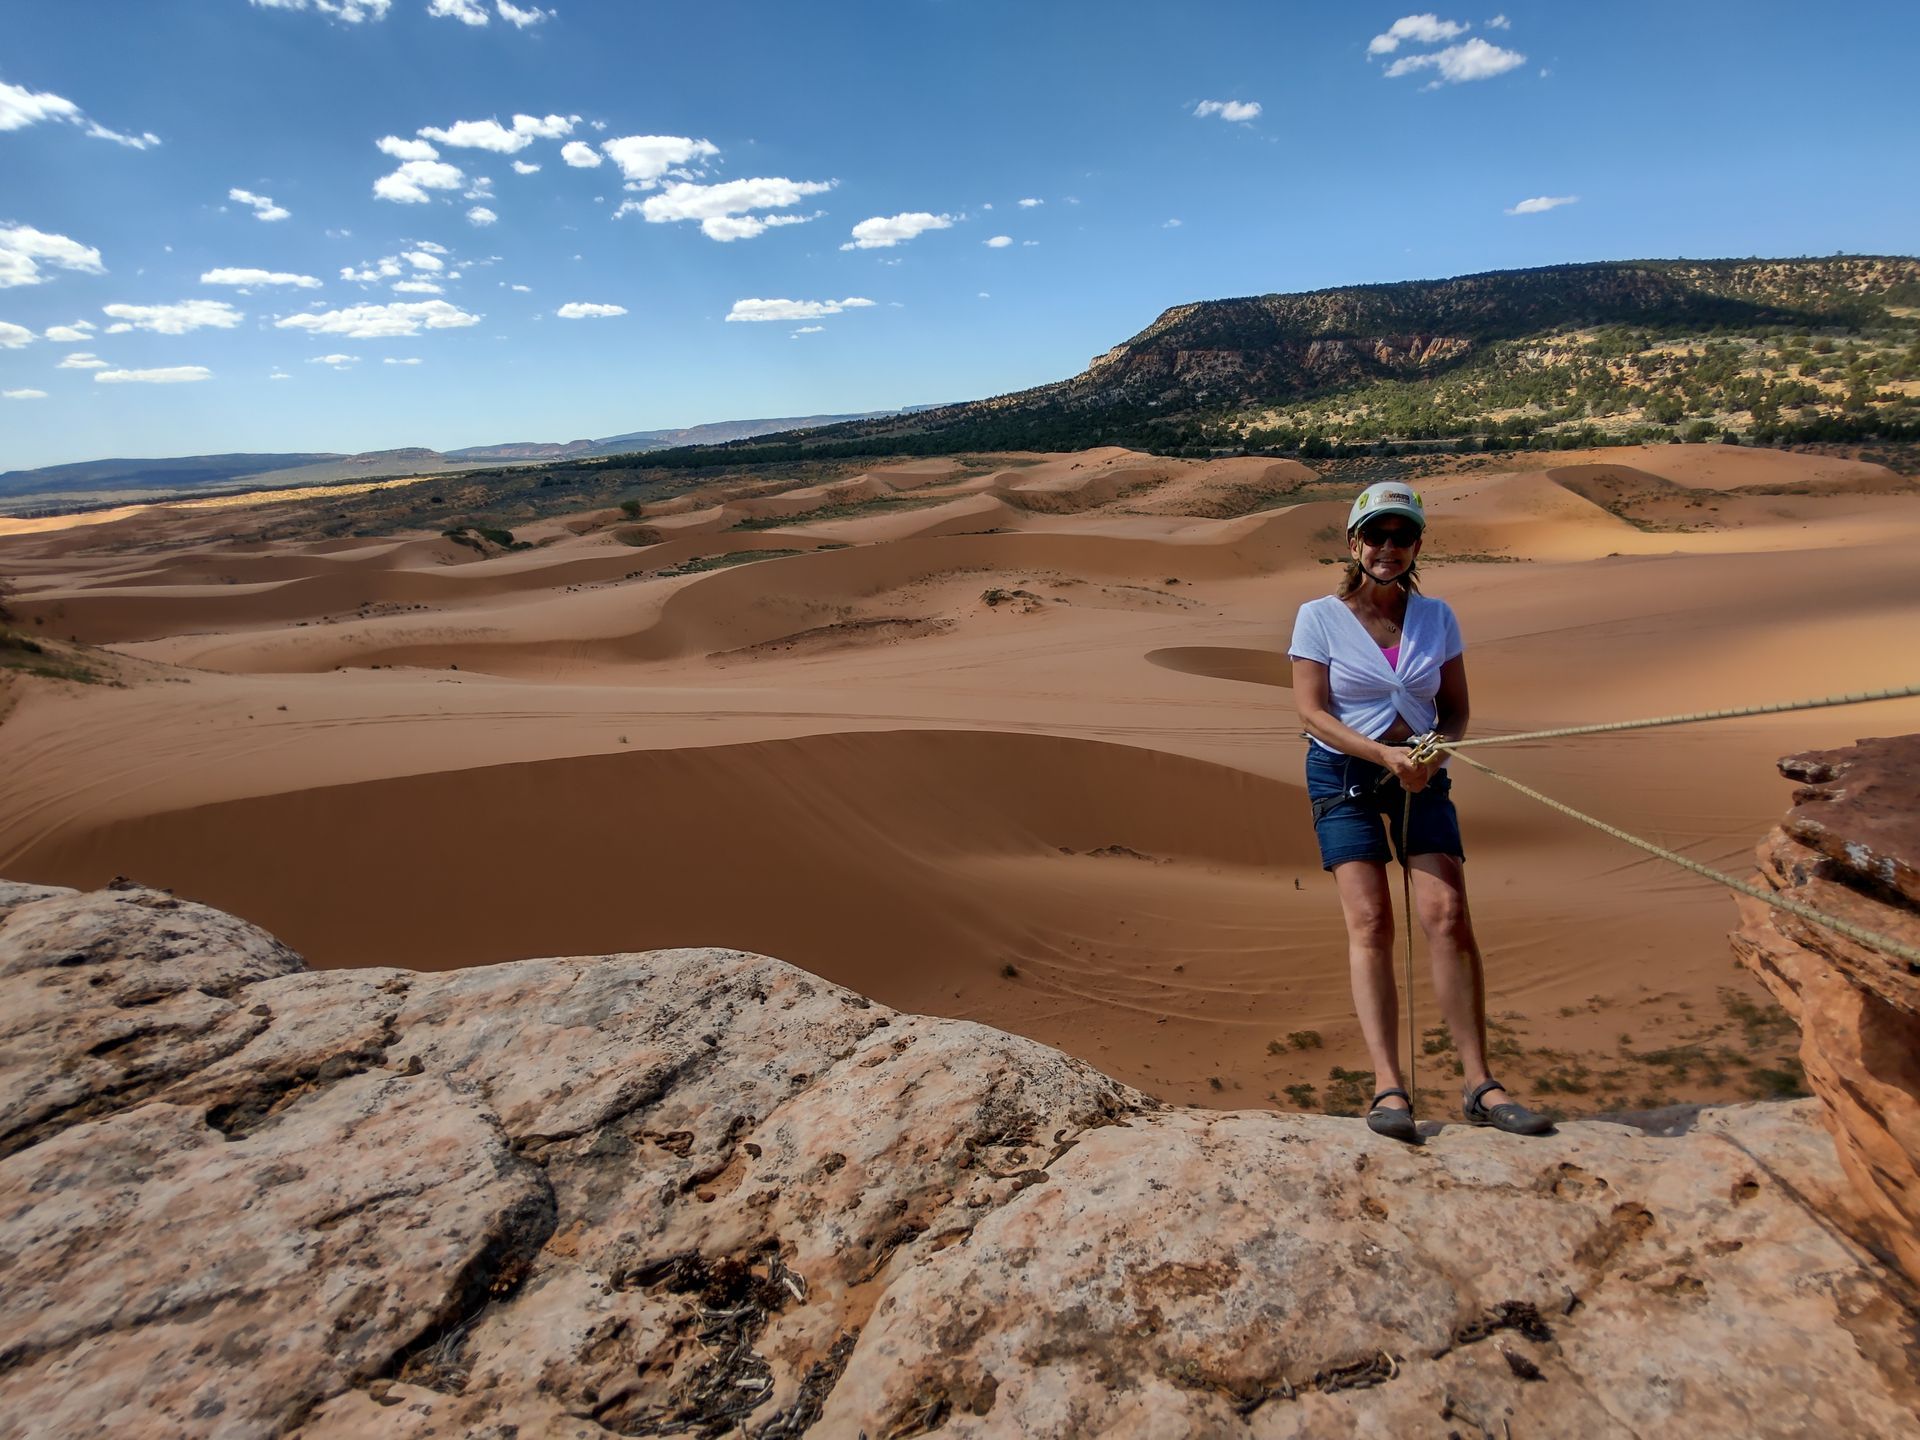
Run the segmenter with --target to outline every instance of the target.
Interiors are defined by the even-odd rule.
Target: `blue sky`
[[[1920,10],[1912,4],[1550,3],[1421,10],[1358,3],[907,0],[788,3],[462,0],[18,0],[8,7],[0,74],[0,470],[99,457],[561,440],[733,418],[853,411],[979,397],[1061,378],[1182,301],[1592,259],[1914,252],[1920,112],[1911,99]]]

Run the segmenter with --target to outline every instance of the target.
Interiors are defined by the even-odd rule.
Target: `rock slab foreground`
[[[1857,1207],[1814,1102],[1701,1111],[1677,1137],[1587,1121],[1530,1142],[1452,1124],[1407,1149],[1337,1118],[1171,1109],[1051,1049],[974,1024],[899,1014],[768,957],[714,949],[528,961],[430,975],[393,969],[317,972],[254,926],[152,889],[77,892],[0,883],[0,1436],[871,1436],[1854,1436],[1911,1434],[1920,1394],[1908,1291],[1831,1217]]]

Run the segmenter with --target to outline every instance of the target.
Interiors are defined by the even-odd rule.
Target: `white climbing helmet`
[[[1426,523],[1423,504],[1420,495],[1403,482],[1387,481],[1371,485],[1358,496],[1350,510],[1347,532],[1351,533],[1367,520],[1384,515],[1400,515],[1412,519],[1423,531]]]

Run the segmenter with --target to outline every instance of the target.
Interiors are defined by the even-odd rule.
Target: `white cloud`
[[[560,306],[555,313],[559,318],[571,319],[612,317],[628,314],[627,308],[619,305],[584,302],[569,302]]]
[[[290,212],[279,206],[269,197],[258,195],[240,188],[234,188],[229,191],[230,201],[253,207],[257,219],[266,222],[272,222],[288,218]]]
[[[814,319],[842,313],[850,309],[872,307],[876,302],[862,297],[850,297],[842,300],[806,301],[749,298],[736,301],[726,318],[727,322],[776,322]]]
[[[290,374],[276,368],[266,377],[271,381],[280,381],[289,380],[293,378]]]
[[[1217,116],[1229,122],[1247,123],[1258,117],[1263,112],[1260,102],[1222,101],[1207,100],[1197,103],[1194,113],[1199,118]]]
[[[1507,30],[1511,28],[1511,21],[1503,14],[1499,14],[1484,22],[1488,29],[1499,30]]]
[[[343,369],[359,362],[360,356],[337,353],[322,356],[310,357],[307,363],[327,365],[336,369]]]
[[[800,335],[823,332],[825,327],[818,325],[806,325],[797,328],[792,334],[796,337]]]
[[[48,328],[44,333],[44,338],[57,343],[79,343],[87,340],[96,327],[90,321],[77,320],[71,325],[59,325]]]
[[[1396,21],[1387,31],[1372,38],[1368,47],[1369,56],[1394,53],[1405,40],[1421,44],[1433,44],[1453,39],[1467,32],[1469,25],[1449,20],[1443,22],[1434,13],[1405,16]]]
[[[73,352],[64,357],[55,368],[62,369],[91,369],[95,370],[108,368],[109,363],[88,352]]]
[[[204,366],[195,365],[132,370],[124,369],[99,370],[92,378],[99,383],[148,383],[155,384],[188,383],[212,379],[212,372]]]
[[[104,313],[120,322],[107,327],[106,333],[115,334],[138,330],[169,335],[179,335],[203,328],[231,329],[237,326],[245,316],[226,302],[190,299],[171,305],[145,306],[110,304],[102,307]]]
[[[418,271],[437,272],[444,270],[444,262],[438,257],[446,252],[443,247],[436,246],[430,250],[423,246],[417,249],[403,253],[402,257]]]
[[[809,216],[790,215],[760,216],[753,215],[709,217],[701,222],[702,231],[710,238],[722,242],[755,237],[770,228],[808,223],[820,217],[817,213]],[[636,207],[634,202],[627,202],[616,215]]]
[[[484,206],[476,206],[467,211],[467,218],[470,223],[478,227],[492,226],[497,221],[498,217],[494,211]]]
[[[502,19],[518,28],[524,29],[542,22],[558,12],[544,11],[537,6],[522,8],[513,4],[508,0],[496,0],[496,11]]]
[[[1492,45],[1477,37],[1466,42],[1430,54],[1403,57],[1386,68],[1385,78],[1395,78],[1426,68],[1435,68],[1440,75],[1428,88],[1445,83],[1463,83],[1495,77],[1525,63],[1526,58],[1523,54]]]
[[[493,119],[458,122],[447,128],[423,127],[416,133],[425,138],[453,148],[479,149],[504,154],[517,154],[538,139],[560,139],[570,134],[581,117],[552,115],[542,118],[515,113],[510,130]]]
[[[1578,202],[1579,196],[1540,196],[1526,199],[1506,209],[1505,213],[1509,215],[1526,215],[1546,212],[1558,207]]]
[[[0,288],[44,283],[48,277],[41,275],[40,261],[60,269],[92,274],[106,273],[98,250],[81,244],[63,235],[42,232],[28,226],[0,226]]]
[[[982,243],[989,248],[1009,248],[1013,243],[1012,237],[1005,235],[995,235]]]
[[[1044,200],[1037,198],[1024,198],[1017,201],[1019,208],[1032,208],[1044,205]]]
[[[603,163],[601,155],[585,142],[575,140],[562,146],[561,155],[564,162],[571,167],[580,168],[595,168]]]
[[[85,132],[89,137],[108,140],[128,148],[142,151],[159,146],[162,142],[158,136],[150,131],[136,136],[117,131],[88,119]]]
[[[49,92],[34,92],[23,87],[0,82],[0,132],[20,129],[44,121],[62,121],[82,126],[90,137],[104,139],[138,150],[144,150],[160,144],[160,138],[150,132],[135,136],[115,131],[88,118],[74,102]]]
[[[439,152],[428,141],[388,135],[375,142],[378,149],[389,156],[402,161],[421,160],[436,160]]]
[[[383,363],[387,365],[406,366],[417,366],[423,363],[422,359],[418,357],[399,358],[395,357],[385,357]]]
[[[250,4],[258,8],[279,9],[303,11],[311,6],[318,12],[351,24],[357,24],[366,19],[384,20],[392,0],[250,0]]]
[[[391,288],[396,293],[406,293],[439,295],[444,293],[444,287],[432,281],[414,279],[397,282]]]
[[[512,162],[512,167],[516,174],[527,175],[539,172],[542,168],[540,164],[516,160]]]
[[[1179,218],[1170,218],[1164,222],[1162,228],[1172,229],[1182,227],[1183,223]]]
[[[515,283],[510,287],[512,291],[523,293],[531,293],[531,287],[524,284]]]
[[[37,337],[30,328],[6,322],[0,322],[0,348],[17,349],[32,343]]]
[[[1029,239],[1021,242],[1023,248],[1031,248],[1039,246],[1041,242]]]
[[[79,121],[82,111],[74,102],[48,92],[34,92],[23,87],[0,82],[0,131],[17,130],[46,120]]]
[[[470,26],[484,26],[489,23],[489,17],[479,0],[431,0],[426,11],[431,16],[456,19]]]
[[[381,280],[396,277],[404,273],[398,257],[388,256],[366,264],[363,268],[343,267],[340,272],[341,279],[363,284],[376,283]]]
[[[803,223],[812,217],[785,216],[755,217],[748,212],[793,205],[807,196],[828,191],[836,182],[798,182],[783,177],[754,177],[707,186],[678,180],[641,202],[627,201],[615,213],[615,218],[637,210],[650,224],[696,220],[708,237],[722,242],[758,235],[771,226]]]
[[[858,223],[852,229],[852,241],[841,246],[841,250],[887,248],[906,242],[927,231],[950,228],[955,218],[947,214],[934,215],[927,212],[906,212],[892,217],[873,217]]]
[[[450,253],[448,247],[432,241],[421,240],[413,243],[416,250],[435,255],[443,256]]]
[[[685,137],[650,135],[630,135],[603,141],[600,148],[621,170],[628,184],[633,188],[652,189],[671,170],[718,156],[720,150],[709,141]],[[569,153],[571,146],[562,151],[569,164],[582,164]]]
[[[411,160],[402,164],[393,172],[376,180],[373,190],[376,197],[399,203],[428,203],[431,198],[426,192],[430,190],[455,190],[465,183],[464,173],[458,168],[442,161]]]
[[[317,277],[287,272],[270,272],[262,269],[242,268],[219,268],[202,273],[200,283],[249,287],[267,285],[282,285],[305,289],[320,288],[322,283]]]
[[[47,398],[47,392],[31,388],[22,388],[0,391],[0,395],[9,400],[23,401]]]
[[[338,334],[353,338],[380,338],[415,335],[424,327],[430,329],[461,328],[477,324],[483,317],[465,312],[442,299],[416,302],[395,302],[387,304],[366,304],[322,312],[293,315],[276,321],[276,328],[302,329],[315,334]]]

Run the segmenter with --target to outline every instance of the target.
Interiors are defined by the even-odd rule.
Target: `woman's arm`
[[[1465,738],[1470,718],[1468,683],[1462,654],[1444,663],[1441,669],[1439,687],[1435,697],[1437,710],[1435,730],[1445,740],[1456,741]]]
[[[1330,710],[1329,668],[1325,663],[1297,658],[1292,661],[1293,689],[1300,721],[1309,734],[1343,753],[1377,764],[1393,773],[1409,791],[1422,790],[1435,771],[1431,767],[1411,761],[1407,749],[1366,738],[1337,719]]]
[[[1435,698],[1437,712],[1434,732],[1444,740],[1455,741],[1465,738],[1470,718],[1470,702],[1463,654],[1443,664],[1440,674],[1440,682]],[[1410,785],[1403,776],[1402,785],[1410,790],[1420,789],[1438,772],[1445,760],[1445,755],[1437,755],[1430,761],[1424,762],[1418,767],[1426,773],[1418,785]]]

